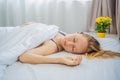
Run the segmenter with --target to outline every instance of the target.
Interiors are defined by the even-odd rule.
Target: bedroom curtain
[[[117,32],[120,40],[120,9],[119,11],[120,7],[120,0],[116,0],[116,22]]]
[[[93,31],[95,28],[95,19],[100,16],[108,16],[112,18],[112,24],[108,31],[108,33],[117,34],[120,38],[120,25],[119,27],[120,23],[120,10],[119,12],[120,5],[120,1],[118,0],[93,0],[92,3],[91,9],[90,9],[88,21],[87,26],[87,30],[89,31]]]
[[[0,0],[0,26],[16,26],[26,22],[39,22],[47,24],[54,24],[60,27],[61,30],[65,31],[70,33],[78,31],[86,31],[87,13],[89,8],[92,1],[90,0]]]

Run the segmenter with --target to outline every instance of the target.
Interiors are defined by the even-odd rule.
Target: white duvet
[[[44,41],[52,38],[58,33],[58,27],[54,25],[47,25],[39,23],[34,23],[26,27],[3,27],[5,28],[0,27],[0,74],[3,74],[1,73],[4,67],[2,66],[4,65],[8,65],[12,64],[16,62],[18,57],[19,56],[25,51],[29,49],[33,48],[39,45]]]

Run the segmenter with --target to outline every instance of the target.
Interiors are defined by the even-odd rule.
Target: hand
[[[73,57],[68,57],[70,56],[64,57],[62,57],[62,63],[66,65],[71,66],[79,65],[82,59],[82,56],[80,54],[79,56]]]

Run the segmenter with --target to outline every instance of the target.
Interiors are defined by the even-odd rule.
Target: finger
[[[77,56],[75,57],[67,57],[65,58],[69,59],[69,64],[67,65],[74,65],[72,66],[79,65],[81,57],[82,56]]]
[[[73,64],[76,65],[78,64],[78,57],[76,56],[73,60]]]
[[[66,56],[68,57],[65,58],[72,60],[73,60],[73,57]]]
[[[82,60],[82,56],[80,54],[78,57],[79,61]]]
[[[79,65],[82,59],[82,56],[80,54],[78,57],[78,61]]]
[[[76,57],[76,64],[80,64],[81,60],[82,57],[80,55]]]
[[[81,56],[76,56],[75,61],[79,61],[80,57]]]

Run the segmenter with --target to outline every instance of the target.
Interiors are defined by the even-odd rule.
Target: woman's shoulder
[[[59,31],[59,34],[62,34],[64,37],[67,33],[63,31]]]

